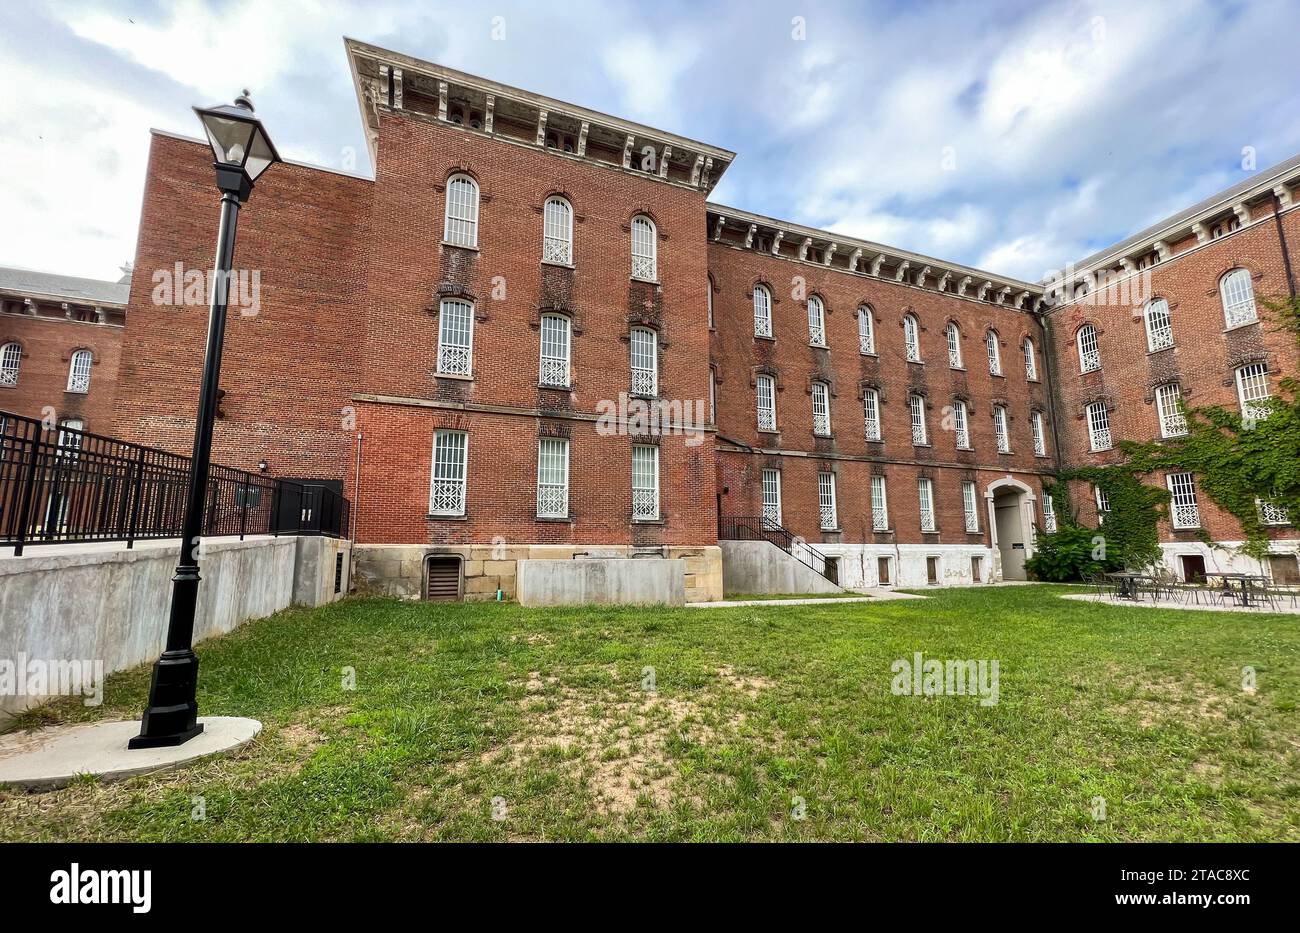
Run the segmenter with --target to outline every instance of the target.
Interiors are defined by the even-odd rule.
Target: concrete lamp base
[[[262,724],[255,720],[236,717],[201,717],[203,731],[183,745],[128,750],[128,742],[140,732],[140,721],[112,721],[69,725],[28,733],[16,733],[0,737],[0,784],[31,790],[53,789],[64,786],[80,775],[91,774],[103,781],[118,780],[137,775],[174,768],[205,758],[234,750],[248,743],[261,731]]]

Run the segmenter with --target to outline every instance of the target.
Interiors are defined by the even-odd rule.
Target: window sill
[[[1162,353],[1176,349],[1176,345],[1171,345],[1157,349],[1150,349],[1146,352],[1149,357],[1157,354]]]
[[[663,518],[649,519],[637,518],[633,517],[630,520],[633,525],[665,526],[666,522]]]
[[[937,528],[928,530],[924,529],[921,529],[920,533],[924,535],[938,535],[941,533]]]
[[[1050,459],[1048,454],[1045,452],[1040,453],[1035,451],[1034,457],[1040,459]]]
[[[1257,317],[1256,319],[1237,324],[1224,328],[1223,333],[1227,333],[1244,328],[1254,326],[1260,323]]]
[[[906,362],[913,365],[924,365],[924,360],[908,359],[907,358]]]
[[[823,533],[830,534],[842,534],[844,530],[840,527],[829,528],[823,527],[819,530]]]
[[[445,240],[441,241],[442,246],[463,250],[470,252],[478,253],[480,249],[476,246],[478,245],[470,246],[455,243]]]
[[[762,340],[769,341],[775,343],[775,337],[771,336],[755,334],[754,337],[755,340]]]
[[[64,395],[79,395],[84,396],[89,394],[89,390],[75,390],[65,389]],[[16,386],[11,387],[16,389]]]
[[[998,373],[990,372],[989,375],[994,378],[999,378],[1004,379],[1007,377],[1002,373]]]
[[[969,445],[956,445],[955,449],[960,452],[973,452],[973,447]]]
[[[434,373],[436,379],[447,379],[465,382],[470,382],[474,381],[474,375],[463,375],[447,373]]]
[[[573,390],[572,384],[564,385],[538,383],[537,388],[544,390],[568,392]]]
[[[879,357],[876,352],[864,352],[860,351],[860,356],[864,357],[868,357],[878,359]]]
[[[950,365],[950,370],[955,371],[962,372],[966,372],[967,368],[963,366],[954,366]]]
[[[933,444],[927,443],[921,443],[913,442],[912,446],[916,448],[931,448]]]
[[[661,283],[656,279],[647,279],[635,276],[630,276],[630,281],[635,282],[652,285],[658,287]]]
[[[535,522],[539,523],[572,524],[575,519],[571,516],[562,517],[558,516],[535,516]]]
[[[813,435],[814,438],[820,440],[833,440],[834,436],[833,434],[823,434],[814,432]]]
[[[430,521],[468,521],[468,515],[464,513],[457,514],[443,513],[430,513],[426,515],[426,519]]]
[[[756,433],[768,435],[779,436],[780,432],[778,429],[766,429],[758,428]]]
[[[811,340],[808,344],[809,347],[816,349],[828,350],[829,348],[827,344],[821,343],[822,344],[811,342]]]
[[[540,264],[543,266],[549,266],[571,270],[575,270],[576,268],[574,264],[554,261],[541,260]]]
[[[865,443],[874,444],[884,444],[883,438],[864,437]]]

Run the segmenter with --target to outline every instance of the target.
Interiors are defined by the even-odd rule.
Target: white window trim
[[[963,364],[960,343],[960,332],[955,322],[949,322],[945,330],[948,350],[949,366],[953,369],[963,369]]]
[[[997,449],[999,453],[1012,453],[1009,430],[1009,417],[1006,407],[1001,405],[994,405],[993,410],[993,416]]]
[[[571,356],[572,332],[571,323],[567,315],[549,312],[540,315],[539,334],[539,381],[541,385],[553,387],[568,388],[571,383]],[[547,354],[547,321],[557,322],[563,326],[563,357]]]
[[[79,394],[87,394],[90,390],[93,361],[93,353],[88,349],[83,348],[73,352],[70,359],[68,379],[66,388],[67,392]]]
[[[569,475],[570,443],[567,438],[539,438],[538,444],[536,513],[538,518],[565,519],[569,514],[569,497],[570,479]],[[562,454],[561,466],[562,481],[543,481],[543,465],[544,453],[548,447],[558,447]]]
[[[1090,324],[1086,324],[1077,331],[1076,340],[1081,374],[1102,369],[1099,348],[1099,342],[1095,327]],[[1087,337],[1091,347],[1085,348],[1085,337]]]
[[[437,430],[434,434],[432,455],[429,511],[431,515],[463,516],[466,512],[468,464],[468,433],[463,431]],[[443,470],[446,475],[439,476],[440,466],[457,463],[449,460],[440,461],[438,455],[439,441],[455,436],[462,439],[459,446],[459,478]],[[440,496],[445,505],[439,506]]]
[[[839,529],[836,495],[836,477],[834,472],[818,472],[818,483],[820,526],[822,531],[834,531]]]
[[[573,266],[573,209],[571,204],[566,198],[556,195],[548,198],[543,209],[543,239],[542,262],[566,266]],[[561,224],[553,223],[552,207],[560,207],[563,211]]]
[[[1161,438],[1171,438],[1189,434],[1187,420],[1180,408],[1181,398],[1181,389],[1177,383],[1166,383],[1156,387],[1155,394],[1155,404],[1160,425]]]
[[[922,358],[920,346],[920,329],[919,320],[911,313],[904,315],[903,326],[905,345],[905,355],[908,362],[922,362]]]
[[[955,399],[952,408],[954,427],[955,442],[957,449],[968,450],[972,449],[968,421],[968,414],[965,402],[960,399]]]
[[[918,477],[918,486],[919,526],[923,533],[934,533],[937,529],[936,519],[934,511],[933,481],[927,477]]]
[[[1247,325],[1258,321],[1258,311],[1255,299],[1252,279],[1249,270],[1238,268],[1230,271],[1220,278],[1219,289],[1226,329]],[[1234,282],[1244,283],[1239,290],[1242,294],[1229,299],[1228,286]]]
[[[1241,413],[1244,418],[1257,420],[1266,416],[1269,412],[1256,404],[1272,397],[1268,387],[1269,370],[1265,363],[1255,362],[1238,367],[1234,374]],[[1247,378],[1250,378],[1251,396],[1247,398]],[[1263,394],[1257,394],[1261,385]]]
[[[809,342],[811,346],[826,348],[825,309],[824,304],[818,296],[813,295],[808,298],[807,304],[809,335]]]
[[[1143,318],[1149,352],[1155,352],[1173,347],[1174,341],[1170,312],[1168,302],[1161,297],[1148,302],[1144,309]]]
[[[1113,448],[1113,435],[1111,430],[1108,411],[1103,403],[1090,403],[1085,410],[1085,415],[1088,424],[1090,445],[1090,450],[1094,452],[1109,450]],[[1094,412],[1098,412],[1100,417],[1094,418]]]
[[[876,355],[874,331],[873,311],[869,305],[864,305],[858,308],[859,349],[861,355]]]
[[[754,314],[754,331],[756,337],[771,338],[773,334],[772,325],[772,297],[768,287],[759,285],[754,288],[752,299]]]
[[[468,174],[455,174],[448,179],[445,189],[446,195],[443,242],[456,246],[473,249],[477,249],[477,236],[479,216],[480,192],[478,183]],[[466,203],[460,204],[454,194],[463,183],[468,183],[473,198]]]
[[[648,216],[641,214],[633,218],[631,225],[631,238],[632,278],[653,283],[658,281],[657,268],[657,226]],[[638,250],[638,237],[637,232],[639,228],[648,231],[648,252]]]
[[[0,345],[0,387],[17,387],[21,369],[22,351],[21,345],[16,340]]]
[[[660,478],[659,447],[652,445],[632,445],[632,495],[633,521],[658,521],[660,517]],[[636,466],[638,451],[653,451],[648,463],[652,466],[651,486],[637,485],[637,471]],[[647,503],[652,507],[647,509]]]
[[[1051,534],[1056,532],[1057,528],[1057,522],[1054,505],[1054,500],[1052,494],[1044,493],[1042,503],[1044,532]]]
[[[990,329],[986,334],[985,340],[988,359],[989,371],[991,375],[1002,376],[1002,367],[1001,363],[999,338],[996,331]]]
[[[473,344],[475,325],[475,307],[473,303],[463,298],[444,298],[440,303],[439,312],[438,335],[437,374],[472,378],[473,370]],[[467,311],[467,333],[464,344],[447,342],[448,308],[462,305]]]
[[[653,329],[644,327],[633,327],[629,333],[629,361],[631,376],[630,381],[631,395],[653,397],[658,396],[658,335]],[[649,366],[637,365],[638,341],[643,343],[649,340]]]
[[[1036,348],[1032,338],[1027,337],[1022,346],[1025,362],[1027,380],[1034,381],[1038,381],[1036,354]]]
[[[909,398],[909,414],[911,421],[912,441],[914,446],[928,446],[928,429],[925,416],[925,400],[923,396],[912,394]]]
[[[782,525],[781,470],[772,468],[764,468],[761,473],[762,516],[764,521],[768,521],[778,526]],[[770,476],[773,480],[770,488],[774,495],[774,502],[769,503],[768,498],[769,487],[768,480]]]
[[[873,531],[888,531],[889,525],[886,477],[880,474],[874,474],[871,478],[871,489],[872,523]]]
[[[766,374],[760,374],[755,378],[756,400],[756,415],[758,430],[765,432],[777,432],[776,389],[776,382],[774,377]],[[768,396],[770,404],[765,407],[763,403],[763,390],[765,386],[769,389]],[[770,420],[764,417],[765,412],[770,415]]]
[[[1044,417],[1041,411],[1033,410],[1031,414],[1031,429],[1033,436],[1034,452],[1036,456],[1047,456],[1046,435]]]
[[[980,533],[977,487],[973,481],[963,481],[963,503],[965,530],[968,534]]]
[[[1171,495],[1170,507],[1169,511],[1172,527],[1176,529],[1192,529],[1201,527],[1201,519],[1197,499],[1193,474],[1189,472],[1167,474],[1166,483]]]
[[[864,413],[864,437],[870,441],[882,441],[882,435],[880,415],[879,391],[873,388],[866,388],[863,393]]]
[[[831,424],[830,386],[823,382],[816,381],[811,384],[811,393],[813,432],[818,437],[828,437],[832,436]]]

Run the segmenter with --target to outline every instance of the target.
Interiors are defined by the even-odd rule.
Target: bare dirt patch
[[[761,690],[768,689],[776,685],[770,679],[755,675],[738,675],[728,664],[717,669],[718,675],[728,686],[741,691],[751,697],[756,697]]]
[[[1169,677],[1154,677],[1147,679],[1131,679],[1118,688],[1131,696],[1112,706],[1115,711],[1125,715],[1135,716],[1145,728],[1174,721],[1192,725],[1225,720],[1234,698],[1217,692],[1207,685],[1189,680],[1179,680]]]

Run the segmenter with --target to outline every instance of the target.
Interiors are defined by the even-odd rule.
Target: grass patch
[[[88,781],[45,794],[0,791],[0,840],[1300,840],[1300,630],[1293,617],[1101,606],[1054,598],[1067,587],[1021,586],[927,590],[928,600],[697,610],[606,608],[530,610],[511,604],[422,604],[369,598],[282,613],[200,646],[200,710],[205,715],[246,715],[264,721],[264,733],[237,754],[181,770],[110,784]],[[926,658],[999,660],[1000,703],[986,708],[972,698],[893,696],[890,663],[920,650]],[[109,678],[101,709],[65,700],[27,718],[30,724],[139,716],[150,671],[144,666]],[[1105,797],[1107,820],[1092,820],[1092,799]],[[1254,693],[1241,688],[1246,666],[1257,672]],[[356,690],[344,690],[345,668],[355,668]]]

